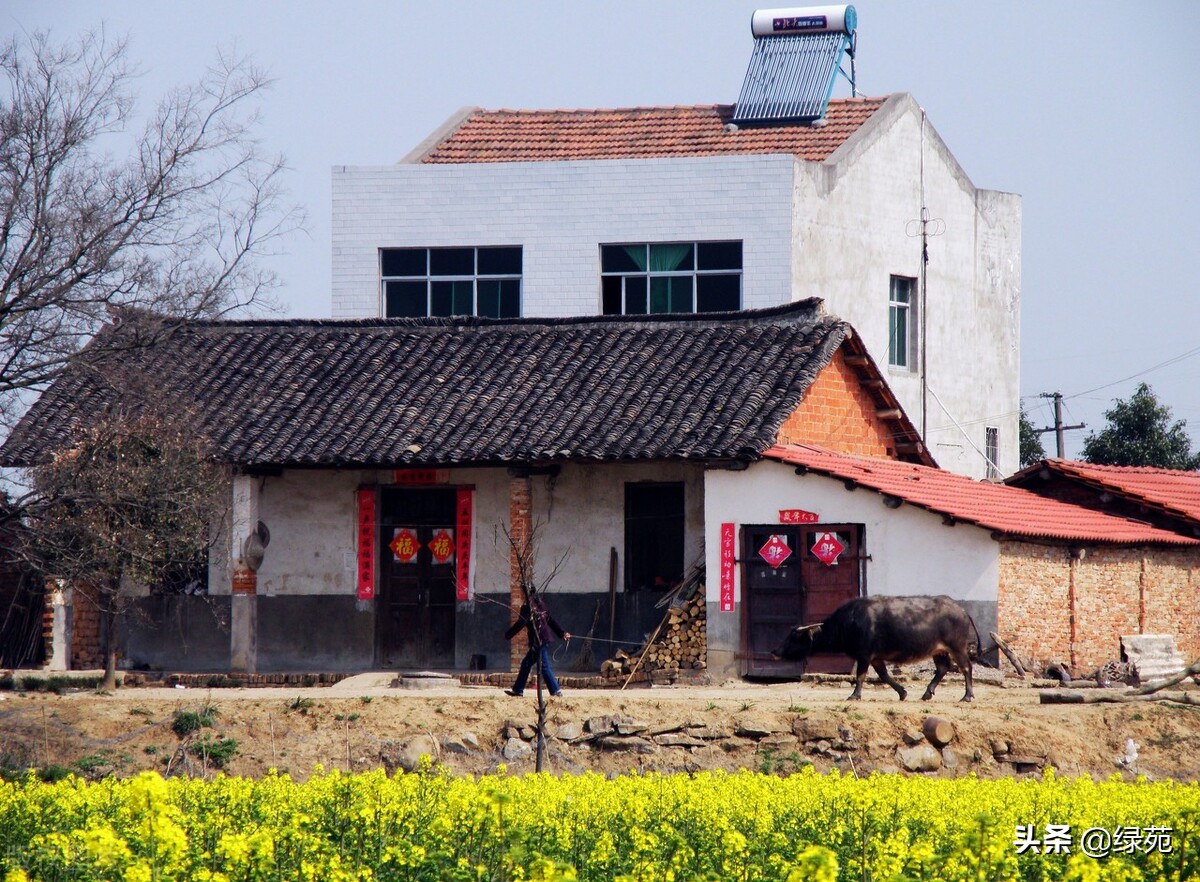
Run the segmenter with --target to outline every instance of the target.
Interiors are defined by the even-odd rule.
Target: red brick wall
[[[525,553],[530,570],[533,562],[531,545],[533,528],[531,510],[531,480],[528,476],[518,477],[510,477],[509,489],[510,505],[509,519],[510,557],[510,605],[512,609],[510,620],[515,620],[520,607],[525,600],[521,584],[521,570],[518,554]],[[510,660],[513,667],[518,666],[529,648],[526,633],[522,629],[511,642]],[[531,579],[535,574],[528,572]]]
[[[1120,635],[1144,633],[1173,635],[1181,655],[1190,662],[1200,656],[1200,551],[1138,547],[1092,546],[1073,564],[1069,548],[1002,541],[997,615],[1000,635],[1023,656],[1040,663],[1063,661],[1070,663],[1076,673],[1086,673],[1106,661],[1120,658]],[[1074,600],[1074,623],[1070,614]]]
[[[799,406],[783,423],[777,437],[778,443],[810,443],[848,454],[893,457],[895,453],[889,425],[876,416],[877,405],[858,380],[854,372],[845,362],[843,350],[839,349],[805,394]]]
[[[74,586],[71,608],[70,661],[70,668],[74,670],[103,668],[104,664],[101,637],[101,613],[91,594],[92,589],[85,586]]]

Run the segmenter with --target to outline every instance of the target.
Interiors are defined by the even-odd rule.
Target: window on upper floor
[[[717,241],[719,242],[618,244],[601,246],[602,292],[602,312],[607,315],[620,315],[731,311],[741,309],[742,241]]]
[[[890,280],[889,301],[889,366],[913,370],[916,366],[915,350],[916,328],[916,302],[914,297],[915,279],[893,275]]]
[[[380,262],[382,297],[385,317],[414,317],[468,315],[498,318],[520,317],[521,310],[522,248],[518,246],[498,247],[390,248],[380,249]]]
[[[999,452],[999,427],[985,427],[985,441],[986,475],[987,479],[997,479],[1000,475],[998,466]]]

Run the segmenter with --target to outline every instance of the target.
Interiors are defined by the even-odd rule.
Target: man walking
[[[562,639],[570,640],[571,634],[563,629],[546,607],[539,592],[531,592],[526,602],[521,606],[518,617],[505,634],[506,638],[512,640],[524,626],[528,633],[529,648],[520,666],[517,678],[512,688],[504,691],[511,696],[521,696],[533,667],[540,657],[542,675],[551,695],[555,697],[562,695],[562,691],[550,667],[549,647],[556,633]]]

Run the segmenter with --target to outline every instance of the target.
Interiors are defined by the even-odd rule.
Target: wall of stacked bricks
[[[521,569],[517,556],[517,549],[527,548],[532,539],[533,528],[531,510],[532,480],[528,477],[511,477],[509,484],[510,509],[509,514],[510,564],[510,605],[512,609],[512,616],[514,620],[524,599],[521,583]],[[527,636],[523,628],[510,643],[510,659],[513,666],[518,666],[529,648]],[[536,578],[536,573],[530,572],[530,578]],[[533,560],[531,555],[529,559],[532,568]]]
[[[845,361],[843,350],[839,349],[828,366],[821,372],[805,394],[799,406],[783,423],[777,435],[779,443],[810,443],[848,454],[891,457],[895,456],[894,443],[888,424],[876,417],[877,406]]]
[[[74,670],[96,669],[104,666],[101,637],[102,627],[100,610],[96,602],[89,594],[92,589],[85,586],[76,586],[73,591],[70,643],[70,668]]]
[[[1067,662],[1075,674],[1086,674],[1105,662],[1120,659],[1120,636],[1140,633],[1173,635],[1180,654],[1187,660],[1200,658],[1200,619],[1195,612],[1200,606],[1200,555],[1196,551],[1135,547],[1091,546],[1075,565],[1074,583],[1075,613],[1073,644],[1071,614],[1071,550],[1064,546],[1043,546],[1017,542],[1002,542],[998,594],[999,635],[1023,657],[1037,664]]]

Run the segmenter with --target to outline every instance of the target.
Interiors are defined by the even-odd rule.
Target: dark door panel
[[[454,489],[384,488],[381,497],[381,530],[380,594],[378,601],[377,656],[383,667],[454,667],[456,594],[455,549],[455,515],[456,493]]]
[[[744,647],[747,675],[788,677],[800,675],[801,666],[797,663],[770,658],[770,652],[781,644],[791,627],[822,622],[841,604],[861,594],[861,527],[857,525],[777,525],[748,525],[742,528],[742,555],[744,582]],[[811,657],[805,669],[810,672],[849,673],[853,663],[846,656],[824,654]],[[834,533],[845,549],[832,564],[825,564],[812,550],[818,538],[827,532]]]

